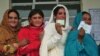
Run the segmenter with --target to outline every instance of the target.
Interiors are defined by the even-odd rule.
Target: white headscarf
[[[67,7],[63,5],[59,4],[58,5],[54,7],[51,13],[50,20],[49,18],[49,23],[52,23],[54,20],[53,21],[54,17],[54,10],[58,7],[63,7],[65,9],[66,15],[66,22],[65,27],[66,29],[69,25],[69,13]]]
[[[67,28],[69,25],[69,15],[68,10],[64,5],[58,4],[60,5],[55,6],[51,13],[51,16],[49,20],[48,24],[54,22],[53,18],[54,19],[53,17],[54,9],[59,6],[64,8],[66,12],[66,23],[65,27]],[[47,42],[47,38],[44,38],[42,42],[41,43],[42,46],[40,48],[40,56],[48,56],[48,51],[47,44],[46,40]]]

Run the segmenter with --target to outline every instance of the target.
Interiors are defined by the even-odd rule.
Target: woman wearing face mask
[[[24,43],[24,45],[20,45],[17,53],[17,56],[25,56],[23,55],[28,56],[39,56],[39,49],[41,41],[40,38],[42,31],[43,33],[44,23],[44,15],[42,11],[38,9],[32,9],[34,10],[30,10],[32,11],[30,12],[28,17],[29,23],[29,25],[22,28],[21,29],[18,34],[18,37],[19,43]],[[25,44],[26,44],[26,45],[25,46]]]
[[[65,49],[64,48],[65,52],[64,50],[64,56],[98,56],[98,51],[97,46],[93,38],[90,34],[92,25],[91,22],[91,17],[89,13],[87,12],[83,12],[79,13],[76,17],[74,21],[74,26],[73,24],[74,29],[73,30],[69,32],[69,34],[67,38],[68,38],[66,42]]]
[[[92,26],[91,22],[92,23],[90,16],[90,14],[86,12],[82,12],[83,16],[83,18],[78,27],[78,29],[79,31],[81,27],[82,28],[86,31],[84,32],[90,34]]]
[[[17,11],[13,9],[8,9],[4,14],[3,19],[0,26],[0,56],[14,56],[14,54],[16,50],[16,46],[15,45],[17,42],[17,32],[18,32],[20,27],[19,20],[19,15]]]
[[[64,52],[64,47],[67,34],[65,33],[68,33],[69,29],[70,31],[69,24],[69,14],[67,8],[63,5],[58,5],[56,6],[55,6],[52,12],[49,22],[46,26],[44,30],[44,34],[40,48],[40,56],[63,56]]]

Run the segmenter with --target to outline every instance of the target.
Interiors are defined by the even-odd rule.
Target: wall
[[[89,11],[89,9],[96,8],[100,8],[100,0],[81,0],[82,2],[82,7],[81,7],[83,11]]]
[[[0,0],[0,23],[2,19],[2,17],[4,13],[9,7],[9,0]]]
[[[81,7],[83,11],[88,11],[89,13],[89,9],[98,9],[99,8],[100,10],[100,0],[82,0],[82,7]],[[97,45],[99,45],[100,43],[100,41],[96,41]],[[100,26],[97,24],[96,24],[96,25]],[[96,22],[98,22],[97,20]],[[98,28],[97,27],[97,29],[98,29]]]

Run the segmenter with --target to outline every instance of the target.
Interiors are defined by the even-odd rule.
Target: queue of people
[[[91,19],[91,15],[87,12],[82,12],[78,13],[78,14],[75,18],[73,24],[73,26],[70,26],[69,20],[69,13],[67,7],[61,4],[57,4],[53,9],[51,13],[50,19],[49,20],[47,24],[44,20],[45,19],[44,14],[41,9],[32,9],[29,14],[28,17],[28,23],[29,25],[22,27],[21,25],[19,13],[14,9],[8,9],[4,14],[3,19],[0,25],[0,56],[99,56],[98,49],[98,48],[95,41],[91,35],[92,24]]]

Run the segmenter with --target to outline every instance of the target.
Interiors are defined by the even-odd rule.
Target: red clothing
[[[28,27],[21,28],[21,29],[18,34],[18,40],[21,41],[25,38],[29,40],[29,44],[23,47],[20,47],[18,50],[18,54],[17,52],[18,55],[16,56],[21,56],[25,54],[28,54],[25,56],[39,56],[39,52],[40,44],[41,43],[40,40],[39,36],[40,38],[40,34],[43,30],[43,27],[38,27],[26,26]]]

